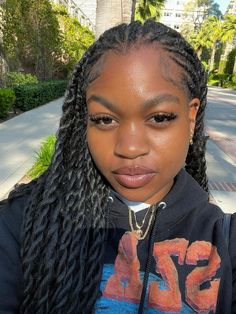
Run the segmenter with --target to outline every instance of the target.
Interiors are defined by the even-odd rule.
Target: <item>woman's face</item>
[[[116,192],[129,200],[146,202],[151,204],[160,200],[168,193],[172,186],[174,178],[184,164],[188,150],[191,130],[194,130],[196,113],[199,100],[195,99],[189,100],[184,90],[181,86],[180,71],[173,61],[167,56],[165,51],[149,46],[143,46],[137,49],[132,49],[125,54],[110,52],[104,58],[100,74],[87,88],[86,95],[88,110],[87,140],[90,152],[95,163],[100,171]]]

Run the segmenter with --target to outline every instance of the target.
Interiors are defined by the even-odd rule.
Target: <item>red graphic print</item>
[[[182,304],[181,295],[179,289],[178,273],[172,260],[170,255],[174,255],[178,256],[178,264],[183,265],[187,248],[189,242],[184,239],[175,239],[173,240],[169,240],[154,244],[153,254],[155,258],[156,262],[156,271],[160,273],[168,288],[167,290],[161,290],[159,287],[157,282],[151,282],[149,286],[149,306],[157,308],[158,310],[165,311],[180,312]]]
[[[208,260],[208,265],[203,267],[197,267],[187,276],[186,283],[186,300],[193,309],[202,314],[209,313],[212,309],[215,313],[216,308],[216,304],[218,292],[220,281],[220,279],[215,279],[210,282],[210,287],[202,290],[200,290],[200,285],[205,282],[209,281],[215,275],[217,270],[220,266],[221,260],[218,254],[216,247],[212,246],[211,243],[203,241],[197,241],[192,243],[187,252],[186,260],[186,264],[197,265],[197,261],[204,260]]]
[[[135,303],[139,303],[141,296],[142,289],[142,285],[139,274],[140,263],[137,257],[137,244],[138,240],[134,233],[130,232],[126,232],[121,239],[119,243],[118,254],[116,258],[114,268],[116,273],[110,277],[106,285],[103,295],[110,298],[118,300],[127,301]]]
[[[220,278],[214,278],[220,266],[221,260],[218,254],[216,247],[209,242],[203,241],[195,241],[188,247],[189,243],[186,239],[180,238],[159,242],[155,242],[153,252],[156,263],[156,272],[160,274],[166,286],[165,290],[160,289],[158,281],[153,281],[149,283],[148,302],[149,307],[155,308],[163,312],[180,312],[182,307],[182,302],[188,303],[197,313],[206,314],[211,311],[215,312],[216,308],[218,292],[220,282]],[[141,298],[142,286],[139,273],[140,265],[137,255],[137,245],[138,241],[134,233],[130,232],[126,232],[121,239],[119,243],[118,254],[116,258],[114,267],[115,273],[108,280],[103,293],[104,297],[138,304]],[[172,259],[172,256],[178,256],[178,264],[182,267],[187,264],[196,266],[185,278],[181,278],[182,282],[185,281],[185,300],[182,301],[179,285],[179,277],[177,269]],[[197,262],[207,260],[206,266],[197,266]],[[201,285],[207,282],[207,287],[203,289]]]

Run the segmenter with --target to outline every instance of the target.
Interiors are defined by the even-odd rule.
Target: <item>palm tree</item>
[[[135,15],[135,19],[143,21],[149,18],[151,18],[155,20],[158,20],[160,17],[162,8],[164,7],[165,0],[138,0],[137,2]]]
[[[234,39],[236,35],[236,16],[231,14],[228,14],[224,16],[224,20],[222,28],[222,40],[225,41],[233,42]]]
[[[132,9],[135,4],[136,3],[131,0],[97,0],[96,19],[96,38],[97,38],[107,29],[121,23],[129,23],[131,20]]]
[[[228,54],[233,48],[233,42],[236,37],[236,16],[234,15],[228,14],[224,16],[224,20],[222,28],[222,37],[221,39],[224,44],[225,42],[225,47],[224,52],[221,58],[222,61],[224,62],[226,59]],[[236,71],[236,59],[235,57],[234,68],[234,74]]]
[[[205,47],[207,48],[211,48],[211,55],[209,65],[209,71],[212,71],[214,67],[214,62],[217,45],[221,40],[222,34],[222,21],[215,16],[209,16],[203,23],[201,28],[199,31],[197,40]]]

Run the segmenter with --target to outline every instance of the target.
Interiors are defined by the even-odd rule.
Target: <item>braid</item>
[[[198,111],[195,132],[193,140],[194,144],[190,146],[186,162],[186,169],[207,191],[204,126],[203,120],[206,103],[206,78],[200,62],[193,50],[178,33],[159,23],[149,20],[143,25],[139,22],[133,22],[128,25],[122,24],[107,31],[89,48],[75,68],[65,96],[63,107],[63,112],[57,137],[55,152],[50,167],[33,185],[29,203],[24,213],[24,217],[21,254],[24,279],[24,299],[20,310],[22,314],[40,313],[66,313],[70,314],[81,313],[92,313],[98,294],[102,271],[106,232],[106,219],[108,212],[107,202],[109,191],[108,185],[97,169],[90,155],[86,141],[87,113],[85,91],[90,82],[99,74],[96,66],[107,51],[113,50],[124,54],[133,45],[158,43],[182,69],[182,80],[189,97],[199,97],[201,105]]]

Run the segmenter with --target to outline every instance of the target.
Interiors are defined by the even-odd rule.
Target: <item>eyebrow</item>
[[[170,102],[178,104],[180,104],[180,101],[178,97],[171,94],[166,93],[162,93],[164,94],[157,95],[146,100],[142,105],[146,109],[150,109],[153,107],[165,102]],[[104,106],[108,109],[114,112],[117,112],[117,106],[114,104],[113,104],[104,98],[100,96],[96,95],[92,95],[88,98],[87,103],[88,104],[92,101],[98,102]]]

